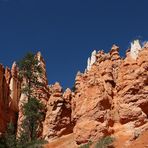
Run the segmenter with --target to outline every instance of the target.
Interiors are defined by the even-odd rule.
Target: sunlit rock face
[[[45,120],[43,124],[43,137],[48,141],[50,141],[63,135],[70,134],[68,133],[72,133],[73,128],[73,124],[71,120],[71,101],[72,93],[70,89],[66,89],[65,93],[64,91],[64,94],[62,88],[58,82],[54,83],[56,84],[50,86],[50,89],[51,95],[48,102],[47,106],[47,110]]]
[[[10,70],[7,66],[5,70],[4,68],[0,63],[0,133],[5,131],[6,128],[8,123],[11,121],[12,122],[15,124],[17,123],[17,115],[18,109],[19,95],[20,91],[19,84],[17,77],[17,67],[15,63],[14,63],[11,70]]]
[[[117,135],[116,132],[120,130],[121,137],[126,132],[122,132],[123,128],[128,132],[128,136],[132,137],[136,130],[142,131],[143,126],[146,126],[148,122],[148,110],[146,106],[148,105],[148,57],[148,48],[146,43],[143,47],[140,46],[139,41],[134,41],[131,48],[127,53],[127,57],[124,59],[120,58],[119,53],[119,47],[114,44],[109,53],[104,53],[103,51],[99,51],[96,55],[96,60],[88,71],[84,73],[78,73],[75,80],[75,92],[72,99],[72,117],[76,124],[74,128],[74,134],[77,144],[85,143],[89,141],[89,140],[93,141],[97,140],[101,137],[111,134]]]
[[[38,80],[41,84],[42,82],[42,87],[35,88],[35,93],[37,97],[38,99],[39,97],[40,101],[45,105],[43,106],[47,106],[47,103],[49,99],[50,95],[50,93],[48,83],[46,68],[46,64],[44,59],[41,54],[41,52],[38,52],[36,55],[37,58],[39,62],[39,64],[42,70],[42,75],[40,76],[39,74],[38,79]]]
[[[21,92],[18,105],[19,112],[18,113],[17,128],[17,135],[19,138],[21,131],[22,133],[22,123],[25,117],[24,118],[23,110],[23,106],[26,102],[27,104],[28,98],[26,95],[27,94],[25,94],[22,92]],[[26,81],[23,77],[23,80],[21,82],[21,88],[23,88],[23,85],[27,84],[26,83]]]
[[[44,60],[40,52],[39,52],[34,56],[38,58],[39,64],[40,66],[42,71],[42,75],[38,75],[38,81],[43,85],[40,87],[34,87],[33,92],[35,96],[39,99],[44,106],[44,114],[46,114],[47,107],[47,103],[50,96],[50,92],[49,90],[47,77],[46,70],[46,65]],[[21,130],[21,126],[24,119],[23,111],[23,107],[24,103],[27,103],[28,101],[28,97],[23,93],[20,94],[20,95],[18,107],[19,108],[17,128],[17,135],[19,136]],[[40,124],[40,128],[39,126],[38,133],[39,133],[38,136],[41,137],[42,135],[43,127],[41,122]],[[25,79],[23,78],[22,82],[21,83],[21,87],[22,89],[24,85],[25,86],[26,82],[27,83]]]
[[[113,131],[112,127],[114,122],[112,113],[114,94],[114,90],[116,83],[117,78],[118,68],[122,61],[118,53],[119,49],[120,48],[115,45],[111,49],[110,53],[107,54],[102,51],[99,51],[95,56],[96,58],[90,70],[83,74],[78,74],[76,77],[75,88],[75,92],[74,96],[72,100],[72,117],[76,124],[74,128],[74,133],[76,142],[79,144],[88,142],[90,140],[94,141],[104,136],[112,133]]]
[[[42,71],[42,77],[40,77],[38,78],[40,82],[44,84],[44,85],[48,85],[47,75],[46,70],[46,66],[44,58],[42,57],[41,52],[38,52],[36,55],[37,58],[39,62],[40,67],[41,65]]]
[[[140,44],[139,40],[134,40],[131,44],[130,54],[132,58],[136,60],[138,56],[139,52],[142,48]]]
[[[148,110],[146,108],[148,101],[148,58],[147,60],[148,54],[148,48],[144,47],[139,51],[136,62],[131,60],[130,57],[126,57],[122,64],[120,66],[120,70],[118,74],[117,86],[116,91],[117,89],[118,99],[119,115],[121,124],[122,123],[133,122],[134,126],[140,126],[146,123],[147,121]]]
[[[127,50],[125,58],[121,58],[119,54],[119,47],[114,44],[109,52],[105,53],[103,50],[99,51],[93,51],[91,56],[88,61],[87,68],[84,73],[78,72],[75,79],[75,85],[71,91],[69,88],[64,91],[58,82],[52,85],[48,85],[45,62],[39,51],[36,55],[42,68],[43,75],[38,77],[38,80],[44,85],[40,88],[34,87],[34,92],[39,100],[44,104],[44,111],[45,117],[40,124],[38,137],[43,138],[50,142],[55,139],[73,132],[74,139],[78,145],[91,141],[97,141],[101,138],[108,135],[113,135],[117,139],[128,133],[128,143],[138,130],[138,135],[144,130],[148,128],[148,54],[148,45],[147,41],[141,48],[139,41],[135,40],[131,45],[131,48]],[[5,69],[0,63],[0,134],[4,132],[9,121],[13,121],[17,126],[17,132],[19,136],[22,121],[24,120],[23,110],[23,104],[27,102],[28,99],[25,94],[21,93],[22,85],[26,83],[24,78],[21,83],[18,79],[18,69],[16,63],[14,63],[11,69],[7,68]]]
[[[14,62],[12,66],[11,73],[12,77],[11,77],[9,86],[10,90],[10,96],[11,100],[10,103],[11,109],[15,111],[16,112],[20,111],[19,110],[18,107],[19,99],[21,91],[20,88],[21,90],[20,85],[20,83],[18,79],[18,68],[15,62]]]
[[[90,70],[91,66],[90,68],[90,56],[87,61],[87,70]]]
[[[96,50],[94,50],[91,55],[91,58],[88,58],[87,65],[87,70],[89,71],[94,63],[96,62]]]

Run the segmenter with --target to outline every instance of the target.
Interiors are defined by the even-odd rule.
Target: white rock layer
[[[88,58],[87,65],[87,70],[89,71],[94,63],[96,62],[96,50],[94,50],[91,55],[91,58]]]
[[[140,44],[139,40],[134,40],[131,44],[131,48],[130,53],[131,57],[136,60],[138,56],[139,51],[143,49],[142,48]]]

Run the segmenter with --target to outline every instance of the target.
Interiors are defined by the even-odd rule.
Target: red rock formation
[[[130,51],[127,54],[127,56],[123,61],[120,57],[118,52],[119,48],[114,44],[109,54],[105,54],[103,51],[99,51],[96,55],[97,60],[96,61],[89,70],[84,73],[85,74],[78,73],[76,77],[75,87],[76,89],[74,96],[72,100],[72,116],[76,123],[74,129],[75,139],[78,144],[85,143],[90,140],[94,141],[99,139],[101,137],[117,132],[117,129],[123,131],[120,135],[125,134],[124,129],[128,133],[131,138],[136,131],[135,128],[138,127],[142,127],[148,120],[148,64],[148,49],[145,45],[142,49],[138,49],[137,58],[138,59],[132,58]]]
[[[39,51],[36,55],[37,58],[41,67],[42,71],[42,75],[39,75],[38,78],[39,82],[43,85],[40,87],[34,87],[34,92],[33,92],[38,99],[42,102],[45,107],[44,109],[44,113],[46,114],[47,106],[47,104],[50,94],[48,86],[48,82],[46,72],[46,67],[45,62],[40,52]],[[28,100],[27,96],[23,93],[21,93],[19,100],[18,109],[19,107],[18,121],[17,126],[18,124],[17,131],[18,136],[21,130],[22,121],[24,120],[23,110],[23,106]],[[43,129],[42,126],[42,122],[39,129],[39,135],[41,138]],[[23,81],[21,83],[22,87],[21,85],[22,88],[24,84],[25,86],[26,81],[24,78]]]
[[[0,133],[5,131],[6,126],[7,122],[7,116],[6,118],[8,109],[9,97],[9,88],[6,82],[5,75],[4,77],[5,72],[4,68],[0,63]]]
[[[10,90],[10,100],[11,98],[10,103],[10,107],[14,112],[18,112],[19,111],[18,106],[20,95],[21,92],[20,83],[18,79],[18,68],[15,62],[14,62],[12,66],[11,73],[12,76],[11,77],[9,86]]]
[[[19,84],[17,77],[17,68],[15,63],[14,63],[11,70],[7,67],[5,70],[4,68],[1,64],[0,67],[0,132],[4,132],[7,126],[7,122],[8,124],[10,121],[14,122],[15,125],[17,121],[18,106],[19,96],[20,91]]]
[[[113,90],[115,86],[117,74],[116,76],[117,67],[121,62],[118,52],[118,47],[114,45],[110,53],[111,54],[106,54],[102,51],[98,52],[96,56],[97,58],[96,62],[93,64],[90,70],[83,74],[78,74],[76,78],[75,88],[76,88],[75,94],[73,100],[73,117],[76,122],[76,126],[74,128],[74,132],[76,140],[78,144],[83,143],[85,143],[90,140],[94,141],[108,134],[112,133],[113,120],[111,111],[113,107],[113,98],[114,94]]]
[[[46,65],[44,60],[40,52],[39,51],[36,55],[38,59],[40,65],[42,69],[42,76],[40,76],[38,77],[39,81],[40,82],[41,82],[43,86],[41,87],[35,88],[35,91],[36,95],[41,101],[45,106],[47,106],[47,102],[48,102],[50,96],[50,92],[49,90],[47,77],[46,70]]]
[[[63,93],[62,88],[59,83],[55,83],[54,85],[50,86],[49,90],[50,88],[51,95],[48,102],[46,115],[45,120],[43,126],[43,136],[46,140],[50,141],[53,140],[53,139],[61,136],[72,132],[73,128],[73,124],[71,122],[71,93],[70,89],[68,89]]]
[[[89,140],[96,141],[107,135],[114,135],[116,139],[120,141],[120,137],[124,137],[124,144],[127,146],[142,132],[148,129],[148,60],[148,42],[141,48],[137,45],[138,41],[132,43],[132,50],[128,48],[125,59],[121,59],[119,55],[119,46],[114,45],[109,53],[105,53],[102,51],[92,53],[91,59],[88,60],[87,70],[83,73],[78,72],[75,81],[75,86],[73,92],[68,88],[64,93],[59,83],[55,83],[54,85],[48,85],[45,62],[40,52],[36,55],[43,70],[43,76],[37,78],[43,85],[42,87],[34,88],[34,92],[45,106],[45,118],[40,127],[40,134],[39,136],[44,138],[50,142],[60,137],[71,133],[72,137],[76,142],[78,144],[82,144],[88,142]],[[0,65],[0,133],[5,131],[7,123],[11,120],[16,122],[15,116],[18,112],[18,132],[24,116],[22,110],[22,105],[28,100],[24,94],[20,94],[20,83],[18,79],[17,65],[14,63],[11,70]],[[55,141],[51,145],[55,145]],[[24,79],[23,83],[26,83]]]
[[[118,75],[117,86],[118,102],[119,108],[119,112],[120,122],[122,123],[126,123],[132,121],[134,121],[135,126],[139,126],[143,124],[147,121],[148,109],[147,107],[148,103],[148,88],[147,90],[148,82],[148,62],[147,58],[148,54],[148,49],[146,48],[140,52],[140,53],[136,61],[131,59],[129,58],[131,57],[127,57],[124,61],[120,66],[120,70]]]

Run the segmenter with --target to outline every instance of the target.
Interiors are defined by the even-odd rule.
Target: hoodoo
[[[57,82],[48,86],[48,82],[46,72],[46,64],[40,52],[37,53],[36,56],[42,68],[42,76],[38,75],[37,79],[42,83],[42,86],[38,88],[34,86],[33,90],[44,106],[44,114],[43,119],[38,129],[40,131],[38,137],[46,140],[50,143],[44,147],[55,148],[77,148],[81,145],[89,143],[90,141],[95,145],[98,141],[107,136],[113,137],[116,141],[112,144],[117,148],[126,147],[132,147],[135,142],[141,139],[143,135],[147,132],[148,126],[148,43],[145,43],[142,48],[139,41],[136,40],[131,43],[131,47],[127,52],[127,56],[124,58],[120,57],[119,52],[119,47],[114,44],[109,53],[105,53],[103,50],[99,51],[94,50],[87,62],[87,70],[83,73],[78,72],[75,79],[75,84],[72,90],[67,88],[64,92],[61,85]],[[27,82],[23,79],[18,79],[18,68],[16,63],[13,63],[11,71],[9,68],[4,69],[4,68],[0,63],[0,135],[2,135],[6,132],[7,125],[10,121],[14,123],[18,136],[21,128],[22,121],[24,117],[23,112],[23,105],[28,99],[21,89]],[[146,147],[148,143],[144,143]]]

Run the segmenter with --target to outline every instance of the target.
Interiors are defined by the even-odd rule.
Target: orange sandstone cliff
[[[148,125],[148,42],[142,48],[138,40],[131,43],[131,48],[127,50],[125,58],[121,58],[119,54],[119,46],[113,45],[109,53],[104,53],[104,51],[93,51],[91,57],[88,58],[87,67],[84,73],[77,72],[73,91],[68,88],[64,91],[58,82],[52,85],[48,85],[48,82],[46,74],[46,67],[45,62],[40,52],[36,55],[38,58],[43,69],[43,76],[38,79],[44,84],[42,88],[38,89],[35,89],[35,93],[39,96],[38,97],[45,106],[45,117],[40,127],[39,137],[42,137],[50,143],[45,147],[54,148],[76,148],[80,145],[88,142],[89,141],[98,141],[99,139],[108,135],[115,137],[114,146],[118,148],[123,147],[131,147],[137,144],[139,148],[148,145],[148,142],[143,138],[147,135]],[[23,103],[27,101],[27,99],[25,95],[20,92],[23,82],[19,82],[18,77],[18,69],[16,64],[14,63],[11,70],[0,65],[0,133],[4,133],[8,122],[13,121],[17,128],[17,132],[19,135],[20,126],[23,119],[22,107]],[[143,139],[145,143],[141,143]]]

